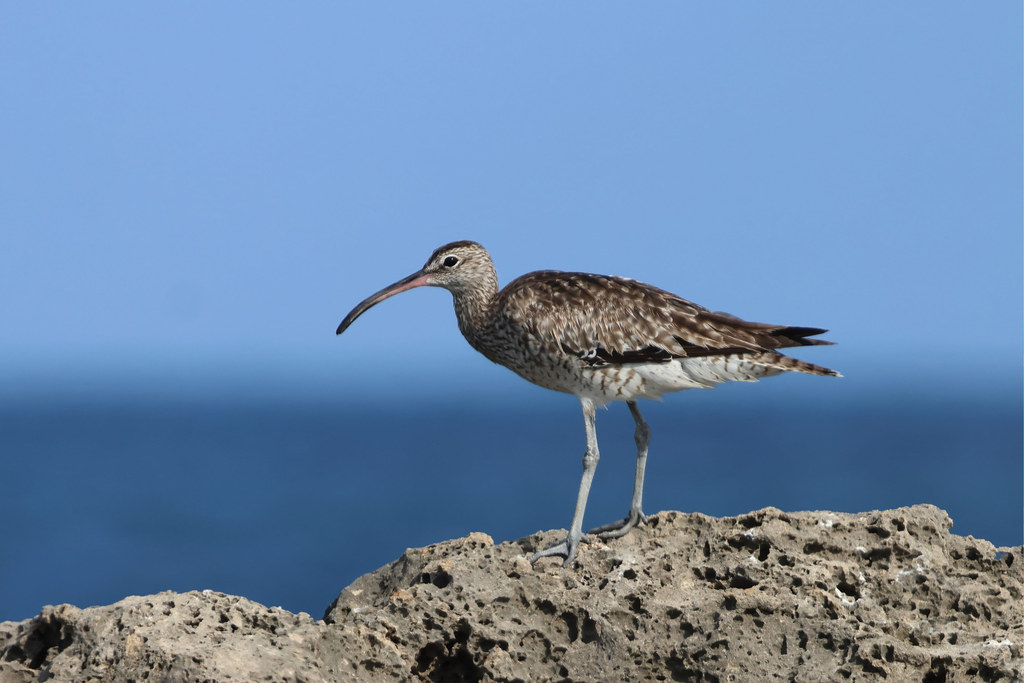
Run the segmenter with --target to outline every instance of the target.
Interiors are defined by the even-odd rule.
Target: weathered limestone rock
[[[731,519],[664,511],[622,539],[581,546],[577,569],[565,571],[553,557],[531,566],[526,557],[565,532],[546,532],[497,546],[483,533],[408,551],[396,561],[355,581],[330,605],[323,621],[214,592],[162,593],[83,610],[70,606],[47,607],[35,619],[0,624],[0,681],[258,680],[277,681],[397,680],[750,681],[758,680],[1021,681],[1024,592],[1022,548],[997,549],[985,541],[951,535],[948,515],[931,505],[889,511],[852,514],[820,512],[785,513],[769,508]]]

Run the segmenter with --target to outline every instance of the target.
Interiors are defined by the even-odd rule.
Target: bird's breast
[[[553,343],[546,343],[529,335],[516,335],[500,328],[493,334],[468,339],[475,348],[492,361],[506,367],[530,382],[549,389],[592,399],[598,405],[617,400],[626,401],[641,397],[656,398],[661,394],[649,394],[646,377],[637,365],[611,365],[597,366]]]

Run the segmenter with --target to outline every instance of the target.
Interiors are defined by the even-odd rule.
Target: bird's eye
[[[452,256],[447,256],[443,261],[442,266],[449,268],[454,267],[459,261],[458,257]]]

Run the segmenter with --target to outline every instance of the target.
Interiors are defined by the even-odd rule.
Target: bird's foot
[[[575,535],[570,532],[564,541],[555,544],[533,554],[530,559],[531,564],[543,557],[556,556],[561,556],[565,558],[563,562],[563,567],[568,567],[572,566],[575,560],[578,546],[580,542],[589,543],[590,539],[578,533]]]
[[[646,523],[647,517],[643,514],[642,510],[636,509],[631,509],[627,517],[621,520],[592,529],[587,533],[602,539],[618,538],[625,535],[633,528],[641,523]]]

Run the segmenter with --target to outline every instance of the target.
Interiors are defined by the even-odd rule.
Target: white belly
[[[584,369],[575,388],[571,389],[567,387],[560,389],[592,400],[599,405],[615,400],[626,401],[638,398],[658,399],[665,394],[695,388],[711,388],[721,383],[731,381],[756,381],[762,377],[780,374],[784,370],[745,360],[739,356],[679,359],[664,363],[639,364],[619,366],[609,366]]]

